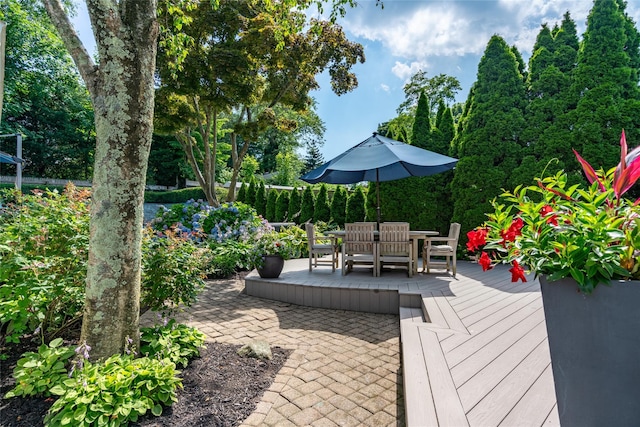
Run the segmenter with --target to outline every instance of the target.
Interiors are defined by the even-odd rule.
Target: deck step
[[[434,330],[450,330],[451,333],[460,333],[468,335],[470,334],[466,327],[458,316],[456,312],[451,306],[447,297],[441,291],[423,292],[422,299],[422,307],[427,324]]]
[[[468,422],[442,349],[439,340],[438,334],[469,334],[444,295],[440,291],[422,294],[422,308],[400,307],[400,315],[402,358],[406,421],[407,427],[436,425],[449,426],[468,426]]]
[[[467,419],[438,339],[439,326],[432,326],[426,322],[422,321],[422,313],[420,309],[400,307],[400,315],[403,377],[405,404],[406,424],[409,427],[442,425],[443,426],[468,426]]]

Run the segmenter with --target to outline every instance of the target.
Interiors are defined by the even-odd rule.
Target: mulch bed
[[[175,427],[200,426],[204,427],[223,426],[237,426],[253,412],[265,390],[269,388],[278,372],[292,351],[276,347],[272,348],[273,357],[270,361],[241,357],[236,353],[239,346],[219,343],[207,343],[207,348],[202,350],[199,358],[193,360],[181,373],[184,388],[178,390],[178,402],[165,409],[160,417],[147,415],[131,426],[168,426]],[[18,398],[4,399],[4,394],[12,388],[14,384],[12,373],[18,359],[25,351],[36,351],[37,345],[22,344],[1,350],[8,358],[0,362],[0,427],[33,427],[42,426],[45,414],[53,402],[53,398]]]

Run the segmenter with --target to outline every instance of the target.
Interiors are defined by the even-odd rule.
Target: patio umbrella
[[[326,163],[302,176],[302,180],[311,183],[323,182],[337,184],[347,184],[365,181],[376,182],[377,202],[377,221],[380,222],[380,205],[379,182],[395,180],[415,176],[426,176],[443,172],[454,168],[458,159],[453,158],[410,145],[379,135],[375,131],[372,136]]]
[[[3,152],[0,151],[0,163],[16,164],[24,162],[23,161],[23,160],[15,156],[13,156],[7,153]]]

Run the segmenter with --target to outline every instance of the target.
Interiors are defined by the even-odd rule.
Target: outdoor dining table
[[[409,238],[412,244],[413,259],[414,273],[416,273],[418,269],[418,253],[418,244],[419,240],[423,240],[429,237],[437,236],[440,234],[436,231],[426,230],[410,230],[409,234]],[[337,237],[344,238],[345,234],[346,234],[345,230],[329,230],[324,232],[324,234],[331,235]],[[379,234],[379,230],[374,230],[374,238],[378,239],[377,238]]]

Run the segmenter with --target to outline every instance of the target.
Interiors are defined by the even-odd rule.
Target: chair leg
[[[335,272],[336,265],[335,260],[336,262],[335,254],[336,253],[332,251],[331,255],[332,259],[332,264],[331,262],[332,268],[332,273]]]
[[[456,272],[457,268],[456,263],[457,258],[455,253],[453,256],[452,264],[453,266],[452,270],[454,279],[456,276]]]
[[[311,252],[309,255],[309,272],[313,271],[312,270],[312,259],[313,255]]]

